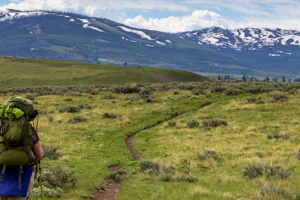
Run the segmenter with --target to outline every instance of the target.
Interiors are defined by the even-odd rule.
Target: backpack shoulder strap
[[[4,108],[3,111],[1,114],[2,117],[1,118],[0,133],[0,136],[3,136],[2,128],[4,124],[4,120],[5,110]]]

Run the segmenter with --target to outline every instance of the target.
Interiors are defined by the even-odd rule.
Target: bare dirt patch
[[[90,198],[86,198],[86,200],[113,200],[117,194],[121,189],[122,187],[121,183],[117,183],[110,179],[107,179],[104,187],[100,186],[100,188],[96,188],[96,192],[95,190],[96,195],[92,195]]]
[[[135,133],[127,138],[126,141],[126,147],[128,148],[132,155],[134,161],[135,160],[136,160],[140,158],[141,156],[141,154],[137,152],[138,151],[134,148],[133,141],[134,138],[138,132]]]

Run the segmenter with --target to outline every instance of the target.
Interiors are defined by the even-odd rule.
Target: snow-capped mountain
[[[70,60],[109,64],[129,65],[134,66],[138,65],[156,67],[179,69],[197,72],[258,75],[271,73],[279,73],[300,74],[299,62],[300,64],[300,32],[293,30],[247,28],[247,29],[226,30],[219,28],[209,28],[201,30],[174,34],[130,27],[110,20],[85,16],[72,13],[41,11],[27,11],[7,10],[0,12],[0,56],[8,56],[53,59]]]
[[[179,33],[177,35],[186,39],[188,39],[198,43],[200,45],[212,46],[216,46],[224,48],[231,48],[239,51],[246,50],[255,50],[264,47],[268,47],[276,45],[295,45],[300,46],[300,32],[295,30],[272,29],[264,28],[244,28],[232,30],[228,30],[220,28],[215,27],[213,28],[209,28],[198,31]]]

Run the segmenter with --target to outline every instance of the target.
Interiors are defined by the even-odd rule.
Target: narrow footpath
[[[96,190],[96,195],[86,199],[87,200],[113,200],[118,193],[121,189],[122,187],[121,183],[114,182],[113,180],[109,179],[107,179],[104,187],[100,186],[99,188],[95,188]],[[159,121],[155,124],[146,127],[134,133],[125,140],[126,145],[127,149],[131,152],[133,160],[137,160],[137,159],[141,158],[141,154],[134,148],[133,141],[136,135],[141,132],[145,130],[150,129],[165,122],[169,121],[177,117],[186,113],[187,112],[184,112],[180,114],[171,118]],[[111,172],[115,171],[119,169],[118,165],[114,166],[109,166],[108,169]],[[211,104],[213,103],[207,103],[202,105],[199,109],[212,105]],[[196,110],[192,110],[188,112],[191,112]]]

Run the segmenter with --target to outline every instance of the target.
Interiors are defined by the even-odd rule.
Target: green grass
[[[34,100],[36,108],[47,113],[40,116],[38,131],[43,145],[58,147],[63,156],[57,160],[44,160],[41,164],[55,163],[74,171],[78,181],[76,187],[72,187],[68,184],[63,187],[64,192],[61,199],[80,199],[91,196],[94,192],[94,188],[104,184],[105,180],[110,174],[107,167],[118,164],[128,172],[129,176],[122,181],[122,189],[115,198],[116,200],[155,199],[205,199],[209,200],[226,199],[288,199],[283,195],[273,193],[263,196],[261,190],[275,185],[295,194],[300,189],[299,178],[300,171],[299,162],[295,156],[299,149],[298,131],[300,127],[299,93],[289,94],[288,90],[300,88],[298,83],[254,83],[232,84],[202,82],[158,84],[152,83],[144,84],[140,86],[150,88],[155,98],[150,103],[146,100],[130,101],[127,97],[136,97],[138,93],[128,94],[120,94],[112,93],[112,86],[100,87],[100,84],[108,84],[122,78],[122,74],[130,72],[136,81],[142,70],[144,79],[139,80],[148,81],[152,78],[149,74],[157,73],[179,79],[192,79],[190,74],[183,71],[118,66],[96,65],[92,64],[50,60],[10,60],[2,58],[0,61],[2,69],[9,66],[11,70],[4,70],[0,77],[3,81],[0,96],[0,102],[5,102],[10,95],[17,94],[24,96],[28,94],[36,96]],[[69,80],[63,82],[68,74],[72,76],[79,72],[75,83],[87,84],[99,80],[95,85],[102,89],[98,95],[92,95],[88,92],[81,93],[81,96],[66,96],[68,92],[51,95],[46,91],[52,87],[43,87],[43,92],[39,91],[37,86],[32,88],[36,75],[27,73],[28,69],[34,70],[39,69],[36,73],[48,83],[65,85],[58,87],[68,91],[77,92],[81,90],[69,85]],[[258,178],[250,179],[241,177],[247,163],[267,163],[271,166],[280,165],[291,168],[291,175],[288,179],[268,178],[265,174]],[[171,167],[174,171],[170,181],[162,181],[162,175],[151,175],[140,172],[138,163],[142,160],[148,160]],[[134,162],[130,153],[125,144],[125,139],[137,131],[138,133],[134,139],[134,145],[142,157]],[[261,87],[265,89],[272,88],[269,93],[257,92],[256,97],[260,97],[266,104],[250,104],[245,102],[254,94],[244,92],[249,88],[256,93],[255,87]],[[78,113],[59,113],[59,108],[70,105],[77,106],[81,104],[89,104],[93,109],[83,109]],[[228,96],[223,93],[211,93],[211,88],[220,87],[231,87],[240,90],[241,94],[234,96]],[[202,160],[198,159],[198,154],[203,154],[203,149],[214,150],[222,160],[219,162],[212,159]],[[225,120],[229,125],[209,128],[202,126],[202,121],[206,121],[219,119]],[[277,93],[289,96],[289,101],[282,103],[271,103],[272,95]],[[267,135],[277,133],[290,135],[289,139],[267,139]],[[80,116],[86,118],[86,122],[72,124],[67,121],[75,116]],[[177,181],[176,178],[181,176],[198,178],[198,182]],[[193,87],[203,90],[205,94],[195,95],[189,90],[183,90],[184,86],[191,89]],[[18,91],[12,89],[5,93],[6,87],[18,87],[20,80],[27,80]],[[199,121],[200,126],[195,128],[189,128],[186,123],[191,120]],[[118,117],[113,119],[103,118],[104,113],[115,113]],[[102,96],[112,94],[116,99],[103,99]],[[170,126],[166,123],[171,119],[176,122],[176,126]],[[4,77],[18,75],[18,79],[9,80]],[[132,79],[126,79],[127,83],[133,83]],[[20,93],[26,89],[32,92]],[[72,98],[72,101],[65,101],[66,98]],[[21,64],[20,71],[16,71]]]
[[[75,174],[78,179],[78,183],[76,187],[65,186],[62,199],[79,199],[92,195],[96,186],[104,185],[104,181],[109,175],[108,166],[118,164],[131,175],[122,182],[123,187],[116,199],[213,199],[237,199],[243,197],[247,199],[282,199],[281,195],[271,194],[263,197],[260,193],[262,179],[270,185],[279,185],[283,188],[296,192],[299,188],[299,162],[294,156],[299,149],[299,140],[297,134],[299,129],[298,94],[289,95],[290,99],[287,103],[270,103],[271,97],[265,94],[259,94],[266,104],[246,104],[247,99],[252,95],[227,96],[222,94],[212,94],[211,98],[204,95],[190,97],[191,91],[179,90],[179,94],[173,95],[173,90],[166,91],[153,91],[155,98],[151,104],[144,101],[129,102],[126,98],[138,94],[114,94],[117,98],[112,100],[100,98],[111,93],[102,91],[97,95],[93,95],[93,99],[89,98],[90,94],[85,93],[80,96],[72,96],[73,101],[67,102],[63,100],[67,97],[56,95],[39,96],[35,98],[37,108],[52,114],[41,115],[39,119],[39,126],[38,131],[43,144],[57,146],[64,155],[58,161],[46,161],[42,163],[52,162],[75,170]],[[269,179],[264,176],[260,178],[250,179],[241,178],[244,167],[248,162],[263,163],[268,163],[272,166],[280,164],[286,167],[291,167],[291,177],[287,179]],[[175,173],[169,182],[164,182],[160,176],[153,176],[139,172],[138,162],[143,159],[174,167]],[[139,160],[133,161],[130,153],[125,146],[125,139],[136,131],[140,131],[135,138],[134,145],[142,156]],[[80,104],[84,103],[97,106],[91,110],[85,109],[76,114],[59,113],[58,109],[63,106]],[[214,150],[222,159],[221,163],[211,160],[201,161],[197,159],[198,153],[202,153],[204,148]],[[207,129],[201,125],[202,120],[221,119],[228,121],[228,126]],[[179,115],[171,120],[176,122],[176,126],[172,127],[165,122],[149,129],[142,131],[144,127],[148,127],[160,121],[172,118],[171,110],[176,111]],[[276,132],[290,134],[290,139],[268,140],[267,135]],[[194,183],[176,181],[176,177],[181,175],[197,177],[198,181]],[[71,124],[66,121],[76,115],[84,116],[88,120],[83,123]],[[186,122],[192,119],[199,121],[201,126],[195,128],[188,128]],[[119,115],[116,119],[105,119],[101,117],[105,112]],[[1,95],[0,99],[3,103],[8,97]],[[201,105],[212,103],[211,105],[200,109]],[[53,123],[48,120],[49,116],[53,116]],[[183,172],[188,170],[188,174]]]
[[[165,69],[145,67],[137,68],[137,67],[95,64],[89,63],[64,61],[52,60],[24,59],[22,58],[0,58],[0,64],[1,68],[0,81],[1,79],[0,87],[5,88],[20,87],[25,86],[29,87],[38,86],[86,85],[115,84],[134,83],[132,82],[141,83],[156,83],[172,81],[188,82],[193,81],[211,81],[207,78],[187,71]],[[156,76],[163,76],[162,79]]]

